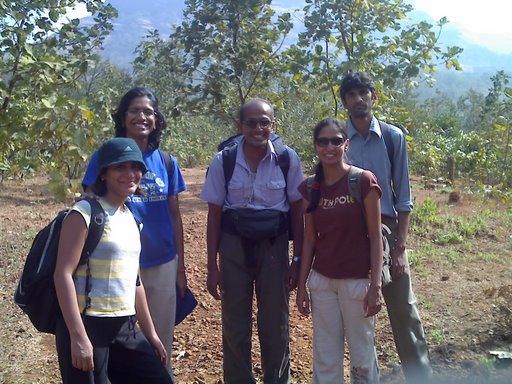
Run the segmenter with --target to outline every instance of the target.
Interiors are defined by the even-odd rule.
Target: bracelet
[[[293,256],[292,261],[296,263],[299,263],[301,259],[301,257],[299,256]]]

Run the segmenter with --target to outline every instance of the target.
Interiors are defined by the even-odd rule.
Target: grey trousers
[[[383,287],[382,292],[385,300],[396,347],[401,361],[403,372],[407,382],[413,384],[419,384],[427,382],[432,378],[432,369],[430,363],[428,348],[418,309],[417,300],[413,292],[410,274],[410,269],[406,254],[406,268],[403,276]],[[397,223],[383,218],[383,220],[391,229],[392,233],[388,239],[391,244],[395,244],[394,237],[396,235]]]
[[[265,384],[290,384],[289,339],[289,292],[286,285],[286,277],[289,265],[288,254],[288,234],[284,234],[272,240],[263,240],[254,244],[255,266],[248,266],[240,237],[222,232],[219,250],[221,279],[223,283],[222,307],[223,351],[224,356],[223,367],[225,384],[245,384],[256,383],[252,369],[251,341],[252,333],[252,317],[253,297],[255,292],[257,301],[257,324],[261,353],[261,362]]]

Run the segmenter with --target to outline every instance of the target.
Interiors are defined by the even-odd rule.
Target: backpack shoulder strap
[[[166,168],[169,180],[171,180],[173,177],[174,169],[171,162],[170,155],[170,154],[158,148],[158,150],[163,158]]]
[[[90,199],[86,199],[89,203],[91,207],[91,218],[90,222],[87,236],[82,253],[80,260],[80,264],[84,264],[87,260],[96,247],[100,240],[102,236],[104,228],[105,222],[105,213],[100,203],[95,199]]]
[[[276,138],[272,142],[277,158],[277,163],[281,169],[286,183],[287,185],[287,179],[288,173],[290,166],[290,156],[286,146],[282,142],[280,138],[276,134]]]
[[[314,176],[308,176],[306,180],[306,189],[308,197],[309,201],[310,199],[311,193],[314,180]]]
[[[389,125],[385,122],[381,120],[378,120],[380,125],[381,131],[387,151],[389,160],[391,164],[392,167],[393,165],[394,149],[394,144],[391,135],[391,129]]]
[[[357,202],[362,203],[361,194],[360,180],[363,169],[353,166],[351,166],[348,173],[348,186],[350,195],[354,198]]]
[[[217,149],[219,151],[225,150],[224,149],[232,146],[240,141],[242,137],[242,134],[240,133],[233,135],[218,144]]]
[[[231,180],[234,171],[236,160],[238,144],[235,144],[222,150],[222,164],[225,182],[225,189],[227,195],[229,181]]]

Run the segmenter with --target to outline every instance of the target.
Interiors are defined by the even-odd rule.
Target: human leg
[[[374,317],[365,318],[364,311],[364,299],[369,287],[369,283],[368,279],[340,279],[338,295],[342,315],[346,338],[349,350],[351,371],[351,383],[356,384],[379,384],[379,375],[377,363],[377,356],[375,346],[375,326]]]
[[[167,352],[168,358],[166,365],[169,372],[172,376],[172,346],[174,335],[174,331],[176,308],[176,286],[177,264],[177,257],[171,261],[155,267],[141,269],[140,276],[145,289],[148,305],[155,329]]]
[[[60,316],[57,323],[57,332],[56,336],[59,361],[63,383],[75,384],[108,384],[107,374],[110,355],[110,346],[127,318],[109,318],[103,317],[83,316],[83,323],[90,341],[93,346],[93,352],[94,372],[84,372],[73,367],[71,360],[70,337],[64,321]]]
[[[224,382],[228,384],[250,384],[255,382],[252,370],[251,345],[252,323],[252,308],[254,273],[252,269],[247,268],[241,242],[238,236],[222,233],[219,249],[219,260],[221,277],[223,285],[222,302],[223,358]]]
[[[308,281],[308,287],[310,291],[313,326],[313,384],[334,384],[343,383],[344,333],[343,324],[336,286],[334,279],[330,279],[313,270],[312,269]]]
[[[63,384],[94,384],[93,372],[85,372],[73,367],[72,362],[70,340],[69,333],[63,318],[60,315],[57,319],[56,330],[55,337],[56,335],[56,346],[61,377]]]
[[[108,369],[108,373],[111,384],[171,384],[173,381],[165,365],[161,363],[152,346],[142,333],[135,323],[135,317],[129,317],[123,324],[110,347],[110,353]]]
[[[382,288],[383,295],[386,305],[395,343],[402,365],[403,371],[407,381],[414,384],[428,382],[432,376],[432,370],[427,345],[423,328],[420,318],[417,301],[412,289],[411,274],[408,258],[407,250],[404,255],[405,259],[405,269],[403,275]],[[395,245],[398,231],[398,223],[396,219],[383,216],[381,221],[390,229],[390,233],[386,235],[387,240],[390,245]]]
[[[285,282],[288,269],[288,234],[284,234],[273,241],[263,241],[256,245],[257,263],[257,274],[255,286],[257,299],[258,312],[257,317],[258,333],[261,349],[261,357],[264,376],[264,383],[286,384],[290,382],[289,320],[289,292]]]
[[[402,364],[403,371],[407,381],[414,384],[427,382],[432,377],[432,372],[426,340],[418,309],[417,301],[412,289],[409,264],[406,259],[406,266],[404,274],[398,279],[393,281],[382,289],[384,299],[386,303],[387,309],[396,347]]]

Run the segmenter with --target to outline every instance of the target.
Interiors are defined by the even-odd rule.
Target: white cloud
[[[90,14],[86,9],[86,5],[81,3],[79,3],[73,7],[68,9],[66,16],[70,19],[77,18],[81,18],[87,16],[91,15]]]
[[[446,16],[450,22],[449,26],[458,30],[466,41],[486,47],[491,50],[501,53],[512,53],[512,27],[510,27],[510,16],[512,13],[512,1],[507,0],[411,0],[411,2],[416,9],[428,14],[437,21],[442,17]]]

